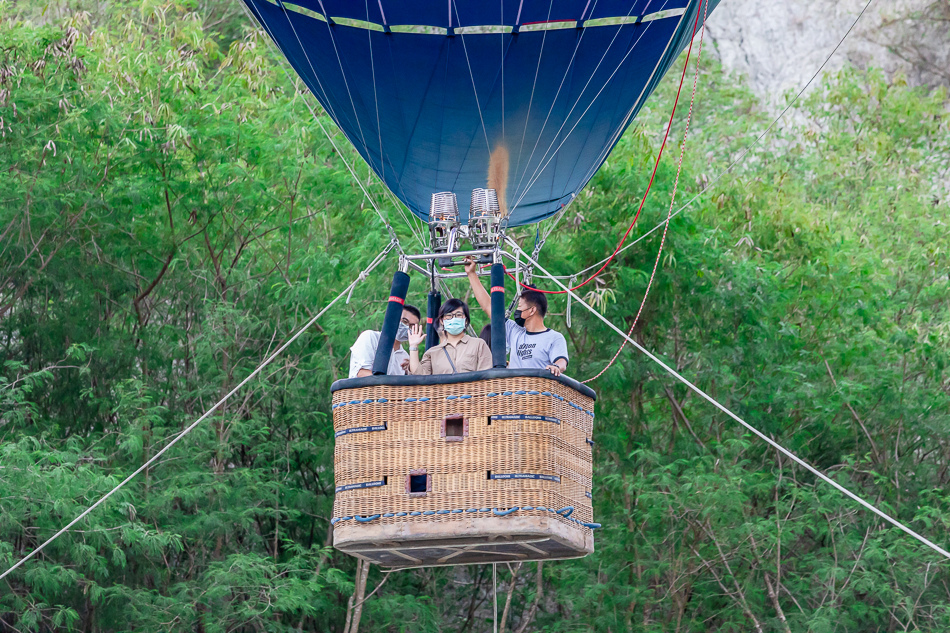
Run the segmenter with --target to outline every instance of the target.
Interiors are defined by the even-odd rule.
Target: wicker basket
[[[540,371],[492,370],[484,372],[430,377],[377,377],[339,381],[333,385],[333,414],[336,439],[335,460],[334,546],[347,553],[384,566],[399,567],[574,558],[593,552],[592,459],[593,392],[575,381]]]

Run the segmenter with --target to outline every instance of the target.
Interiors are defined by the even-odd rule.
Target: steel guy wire
[[[747,147],[721,172],[698,192],[671,215],[670,219],[677,216],[688,208],[738,165],[762,140],[801,98],[811,85],[818,77],[866,12],[873,0],[868,0],[852,24],[838,43],[811,77],[782,111],[756,139]],[[642,235],[622,248],[617,254],[631,248],[644,239],[661,228],[667,223],[665,219]],[[552,279],[568,279],[572,277],[579,277],[592,270],[596,269],[610,258],[606,258],[582,270],[569,275],[563,275],[548,277]]]
[[[904,532],[949,560],[950,552],[915,531],[832,479],[816,468],[787,449],[741,418],[684,377],[632,338],[566,286],[559,279],[554,279],[555,283],[563,289],[590,312],[642,353],[673,377],[702,398],[724,413],[767,444],[818,478],[876,515]],[[520,251],[531,264],[550,277],[549,273],[536,261],[527,256],[513,239],[505,238],[514,250]]]
[[[256,369],[196,420],[178,434],[152,457],[122,481],[52,536],[1,574],[0,581],[5,577],[42,551],[50,544],[76,524],[156,461],[172,447],[188,434],[256,376],[265,368],[343,297],[348,295],[352,288],[365,279],[366,275],[382,262],[391,250],[398,245],[392,240],[357,277],[357,278],[305,324],[289,339],[259,365]]]
[[[394,230],[388,220],[382,213],[363,185],[362,182],[348,162],[306,98],[303,98],[304,103],[319,126],[346,167],[351,176],[357,183],[364,195],[388,230],[391,239],[396,242],[396,247],[401,254],[405,254]],[[296,83],[291,77],[286,67],[287,59],[270,30],[263,21],[258,21],[250,12],[242,0],[242,6],[252,22],[259,24],[268,35],[268,39],[278,52],[283,61],[281,68],[296,91]],[[286,15],[286,9],[284,9],[286,18],[290,21],[290,17]],[[314,75],[319,84],[319,80],[314,70]],[[307,62],[310,63],[309,56]]]

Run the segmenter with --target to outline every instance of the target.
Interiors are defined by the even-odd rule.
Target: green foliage
[[[260,34],[224,2],[146,2],[74,7],[0,3],[0,347],[0,566],[5,570],[121,481],[228,391],[351,281],[390,238]],[[658,274],[634,336],[752,424],[939,543],[950,530],[948,386],[948,192],[950,134],[945,93],[912,90],[873,71],[845,70],[825,82],[792,111],[789,122],[673,222]],[[584,560],[543,565],[539,594],[533,562],[517,569],[508,631],[947,631],[950,627],[948,564],[781,458],[641,358],[627,352],[594,386],[599,392],[595,458],[596,553]],[[343,631],[355,563],[328,547],[333,487],[329,383],[345,371],[348,347],[359,330],[378,321],[389,285],[380,271],[159,461],[8,579],[0,594],[0,631]],[[611,250],[638,206],[676,86],[666,81],[635,129],[628,132],[544,248],[544,265],[565,274],[592,264]],[[370,587],[386,582],[363,606],[361,628],[373,631],[490,631],[491,569],[471,567],[370,575]],[[677,201],[696,194],[749,144],[769,120],[739,80],[706,63]],[[612,320],[629,324],[640,304],[656,255],[658,233],[621,255],[591,296]],[[607,327],[575,308],[569,332],[557,297],[549,324],[570,334],[573,375],[585,378],[602,369],[619,343]],[[671,144],[633,240],[667,216],[678,153]],[[512,572],[499,568],[503,602]],[[381,187],[370,191],[382,208],[389,204]]]

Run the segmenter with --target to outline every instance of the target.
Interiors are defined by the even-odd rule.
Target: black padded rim
[[[385,385],[392,386],[404,386],[464,383],[492,379],[519,377],[527,377],[544,378],[559,382],[590,398],[596,400],[597,395],[592,389],[569,377],[562,375],[556,377],[546,369],[490,369],[484,371],[437,375],[421,375],[391,376],[385,375],[336,380],[331,386],[331,393],[341,390]]]

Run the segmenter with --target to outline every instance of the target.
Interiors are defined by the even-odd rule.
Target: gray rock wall
[[[865,0],[724,0],[710,17],[707,32],[724,66],[747,76],[751,87],[765,102],[774,105],[781,102],[782,93],[787,90],[799,90],[839,42],[865,5]],[[862,69],[871,66],[881,68],[892,78],[902,76],[912,85],[950,85],[950,0],[872,0],[866,13],[827,66],[826,71],[835,71],[847,62]]]

